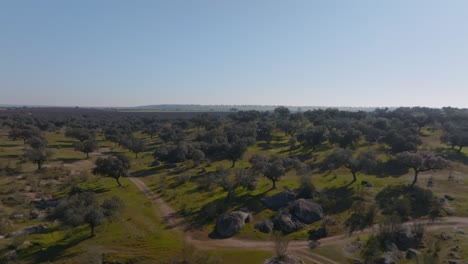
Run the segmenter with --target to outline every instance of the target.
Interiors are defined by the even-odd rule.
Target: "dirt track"
[[[186,241],[191,243],[201,249],[211,250],[222,249],[236,249],[273,251],[273,243],[269,241],[260,241],[234,238],[201,240],[194,238],[193,234],[189,232],[185,232],[180,228],[180,224],[176,217],[177,213],[162,199],[147,187],[145,183],[139,179],[134,177],[128,177],[152,202],[158,209],[158,213],[168,226],[173,229],[184,234]],[[312,252],[308,247],[308,241],[291,241],[289,245],[289,252],[301,258],[309,263],[324,264],[340,264],[333,260]],[[443,227],[468,226],[468,218],[458,217],[445,217],[442,221],[434,222],[422,221],[428,230],[436,230]],[[320,240],[321,245],[343,244],[354,239],[357,235],[372,232],[372,229],[367,229],[361,232],[351,235],[341,235],[325,238]]]

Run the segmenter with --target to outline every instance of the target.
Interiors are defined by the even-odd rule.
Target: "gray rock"
[[[360,259],[353,259],[353,262],[351,263],[356,264],[364,264],[366,263],[362,260]]]
[[[310,249],[314,249],[318,247],[320,244],[320,242],[315,240],[311,240],[309,241],[308,242],[308,246]]]
[[[461,249],[458,245],[453,247],[449,250],[455,252],[460,252],[461,250]]]
[[[408,226],[403,226],[399,232],[398,231],[397,237],[395,242],[398,249],[406,251],[407,250],[413,246],[416,242],[416,238],[414,234],[412,232],[410,227]]]
[[[364,180],[362,180],[361,183],[362,186],[369,187],[374,187],[374,184],[372,182]]]
[[[256,229],[263,233],[270,233],[273,229],[274,225],[272,221],[269,219],[265,219],[255,224],[254,227]]]
[[[456,259],[461,259],[460,255],[456,252],[449,252],[448,256],[451,258]]]
[[[448,260],[448,264],[460,264],[460,261],[456,260]]]
[[[266,207],[269,209],[273,210],[277,210],[283,207],[285,207],[291,202],[295,200],[295,196],[293,193],[285,191],[265,198],[261,199],[261,203]]]
[[[18,257],[17,252],[16,250],[12,250],[10,251],[9,251],[3,255],[2,256],[3,259],[8,260],[13,260],[17,258]]]
[[[441,233],[440,237],[444,240],[448,240],[452,238],[452,236],[448,233],[445,232]]]
[[[315,229],[309,231],[309,240],[318,240],[327,236],[328,234],[327,229],[324,227],[319,227]]]
[[[465,233],[465,231],[456,227],[455,226],[454,231],[456,234],[464,235]]]
[[[447,194],[443,196],[445,197],[444,198],[450,201],[453,201],[455,198],[452,196]]]
[[[354,254],[360,252],[363,247],[363,243],[360,241],[354,241],[347,243],[344,248],[345,251],[349,254]]]
[[[399,263],[399,260],[405,257],[405,256],[404,252],[400,251],[397,250],[397,251],[386,252],[377,259],[376,263],[383,264],[394,264]]]
[[[239,211],[233,211],[233,212],[226,214],[222,216],[217,219],[215,229],[217,234],[224,238],[230,237],[234,235],[240,231],[245,224],[246,220],[248,219],[250,214],[248,213],[243,212]]]
[[[272,257],[267,259],[262,263],[265,264],[304,264],[304,262],[300,259],[294,256],[287,255],[282,258],[283,259],[279,259],[276,257]]]
[[[409,259],[419,259],[419,257],[421,254],[422,253],[417,250],[413,249],[409,249],[406,253],[406,258]]]
[[[281,230],[285,233],[291,233],[301,229],[306,226],[290,214],[288,213],[279,213],[272,218],[275,228]]]
[[[302,222],[306,224],[310,224],[317,221],[321,220],[324,216],[323,210],[320,204],[314,202],[310,200],[302,199],[297,199],[290,207],[290,212]]]
[[[6,236],[8,238],[17,236],[34,234],[43,232],[47,230],[48,228],[47,226],[39,225],[35,226],[28,227],[22,230],[17,231],[10,233]]]

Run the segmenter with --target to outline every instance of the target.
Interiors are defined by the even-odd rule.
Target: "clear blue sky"
[[[153,104],[250,104],[340,106],[443,106],[468,107],[468,1],[390,0],[328,0],[318,1],[308,0],[274,1],[237,0],[233,1],[212,0],[90,1],[11,0],[0,2],[0,104],[28,104],[84,106],[131,106]]]

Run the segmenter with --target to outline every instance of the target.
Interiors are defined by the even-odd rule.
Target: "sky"
[[[136,1],[104,0],[65,1],[61,0],[16,0],[0,2],[0,104],[54,105],[59,106],[135,106],[157,104],[231,104],[321,106],[391,106],[468,107],[468,1],[394,0],[238,0],[234,1],[212,0],[140,0]]]

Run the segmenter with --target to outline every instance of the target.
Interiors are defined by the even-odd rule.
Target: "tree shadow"
[[[66,250],[90,238],[90,235],[81,235],[81,236],[71,239],[64,238],[59,241],[53,245],[52,245],[45,249],[40,248],[35,252],[30,255],[35,259],[35,263],[41,263],[49,261],[57,261],[62,259],[66,259],[77,255],[79,253],[71,253],[65,254]]]
[[[434,150],[434,152],[440,155],[446,159],[452,161],[461,163],[465,165],[468,165],[468,157],[462,152],[457,151],[456,149],[446,148],[439,147]]]
[[[186,231],[194,230],[202,228],[212,223],[220,216],[230,211],[234,211],[238,210],[243,211],[247,211],[255,214],[267,209],[260,201],[268,192],[263,192],[259,194],[253,195],[248,193],[232,197],[228,202],[225,196],[221,197],[206,204],[198,211],[192,212],[179,212],[179,214],[184,216],[185,218],[184,224]],[[212,234],[213,237],[216,234]]]
[[[131,175],[133,177],[144,177],[160,173],[162,171],[167,168],[164,167],[166,166],[156,166],[158,167],[153,167],[132,172]]]
[[[58,158],[53,161],[59,161],[64,163],[69,164],[79,161],[83,160],[82,159],[74,158]]]
[[[54,148],[59,149],[66,148],[70,149],[75,147],[71,144],[72,145],[66,144],[51,144],[47,146],[50,148]]]
[[[257,146],[261,148],[263,150],[275,149],[279,148],[283,148],[289,146],[289,144],[287,143],[272,143],[262,142],[257,144]]]

